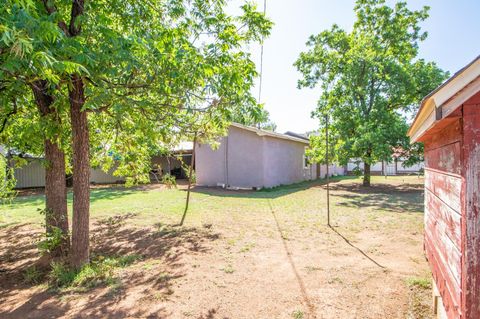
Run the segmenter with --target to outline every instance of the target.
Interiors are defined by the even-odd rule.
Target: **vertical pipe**
[[[326,155],[325,153],[326,161],[326,173],[327,185],[326,183],[327,191],[327,223],[329,227],[330,225],[330,209],[329,190],[329,156],[328,149],[329,151],[328,126],[328,115],[325,116],[326,124]]]

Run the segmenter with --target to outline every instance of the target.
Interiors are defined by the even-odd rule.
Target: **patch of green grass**
[[[343,280],[341,278],[337,277],[334,277],[328,280],[328,284],[332,284],[336,283],[341,284],[343,283]]]
[[[29,267],[24,271],[23,276],[24,282],[28,284],[37,284],[41,282],[43,276],[42,272],[37,269],[36,266],[31,266],[33,267]]]
[[[298,319],[303,319],[304,317],[304,312],[300,310],[297,310],[293,311],[291,315],[293,317],[291,318]]]
[[[314,266],[308,266],[304,268],[308,271],[306,272],[310,272],[308,273],[318,271],[324,270],[320,267]]]
[[[226,266],[222,269],[225,273],[230,274],[234,273],[235,270],[234,269],[232,266],[232,264],[231,266],[230,264]]]
[[[245,253],[249,251],[253,248],[255,247],[255,243],[251,242],[253,243],[248,243],[243,246],[239,251],[241,253]]]
[[[117,283],[116,271],[120,268],[123,268],[128,266],[136,261],[142,258],[138,255],[126,255],[119,257],[109,257],[97,256],[88,264],[84,266],[79,270],[72,269],[70,266],[62,262],[53,262],[51,265],[51,270],[48,276],[49,280],[49,284],[51,288],[91,288],[102,284],[113,285]]]
[[[419,288],[423,289],[428,290],[432,288],[431,279],[432,278],[426,277],[411,277],[406,279],[406,282],[409,288]]]

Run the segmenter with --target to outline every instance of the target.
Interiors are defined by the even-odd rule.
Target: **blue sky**
[[[287,130],[301,132],[316,129],[318,120],[310,118],[310,112],[314,110],[320,93],[317,89],[296,89],[297,81],[300,76],[293,65],[300,53],[306,49],[305,43],[308,37],[329,28],[335,23],[348,31],[352,28],[355,18],[353,10],[355,0],[267,0],[267,15],[275,24],[270,37],[264,42],[263,79],[261,101],[270,113],[272,120],[278,125],[277,132],[283,132]],[[428,31],[430,37],[420,45],[420,58],[437,62],[440,67],[453,73],[475,58],[480,52],[480,0],[409,0],[409,8],[416,9],[426,5],[431,7],[429,19],[423,23],[423,30]],[[260,46],[249,47],[258,68],[260,60]],[[259,9],[263,9],[263,0],[257,0]],[[254,88],[255,96],[258,96],[258,88]]]

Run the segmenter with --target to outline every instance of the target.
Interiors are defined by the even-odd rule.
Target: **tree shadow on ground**
[[[157,223],[154,227],[138,228],[126,226],[126,221],[135,215],[129,214],[97,221],[91,232],[91,240],[92,256],[116,256],[137,255],[142,262],[155,261],[159,266],[153,270],[133,266],[124,270],[114,287],[101,286],[85,291],[50,291],[40,287],[33,287],[22,283],[22,277],[26,268],[34,264],[39,251],[32,252],[32,248],[28,241],[24,240],[17,242],[14,248],[19,252],[28,251],[30,255],[20,255],[14,259],[20,263],[22,258],[29,258],[29,262],[9,272],[8,277],[0,274],[0,305],[7,305],[14,299],[18,305],[10,309],[0,307],[0,318],[45,318],[65,316],[79,318],[121,318],[125,317],[164,318],[169,317],[163,308],[153,310],[139,308],[135,298],[157,298],[161,301],[168,300],[172,294],[175,280],[186,275],[181,258],[187,254],[202,254],[208,252],[210,248],[209,242],[217,240],[220,235],[210,228],[180,227]],[[1,237],[2,243],[15,236],[16,227],[9,227]],[[133,302],[125,302],[126,306],[118,307],[119,303],[133,298]],[[18,297],[23,294],[29,297]],[[78,304],[78,298],[83,301]],[[131,297],[134,290],[135,297]],[[33,294],[27,292],[33,290]]]
[[[199,186],[192,188],[192,192],[213,196],[221,197],[242,198],[274,199],[294,193],[317,187],[324,187],[326,184],[326,179],[316,179],[318,180],[305,181],[288,185],[282,185],[277,187],[255,191],[251,190],[229,190],[216,187],[203,187]],[[339,176],[330,178],[330,183],[334,184],[344,180],[358,179],[354,176]]]
[[[330,186],[331,196],[340,199],[335,205],[353,208],[363,208],[374,207],[386,211],[398,213],[410,213],[412,212],[423,213],[424,204],[423,201],[423,185],[419,184],[403,184],[399,185],[381,184],[376,184],[369,187],[364,187],[358,184],[349,183],[347,184],[338,184]]]

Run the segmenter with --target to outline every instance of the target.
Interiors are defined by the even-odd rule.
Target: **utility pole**
[[[327,176],[326,177],[327,181],[326,185],[327,191],[327,225],[331,227],[330,222],[330,209],[329,190],[329,145],[328,128],[329,120],[328,115],[329,114],[325,115],[326,125],[326,155],[325,153],[326,160],[326,172]]]

